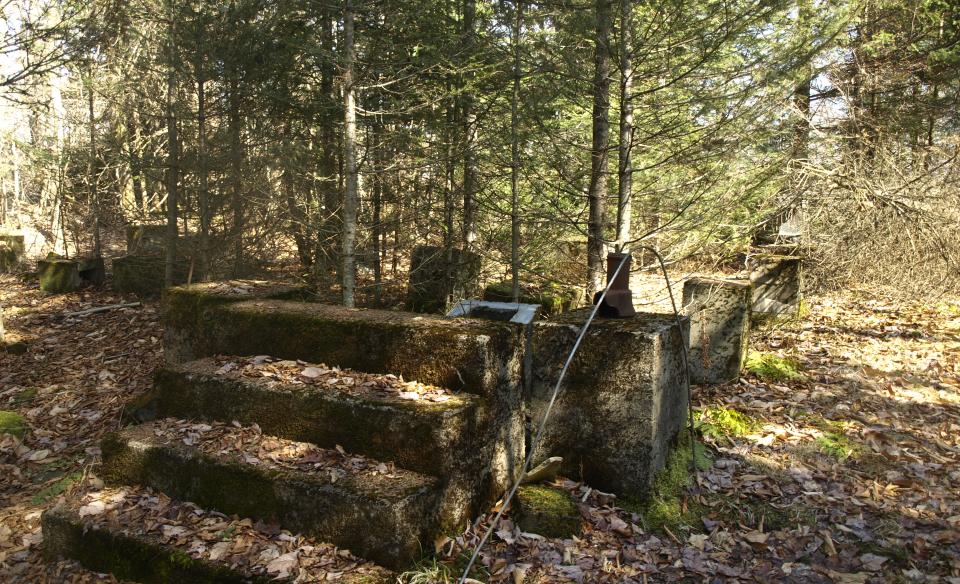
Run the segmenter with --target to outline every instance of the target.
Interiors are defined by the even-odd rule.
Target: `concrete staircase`
[[[121,509],[128,497],[169,496],[171,509],[163,517],[203,513],[240,522],[246,531],[224,531],[216,543],[233,545],[238,537],[268,539],[284,529],[310,551],[336,545],[335,558],[352,560],[348,581],[379,582],[390,574],[353,556],[349,552],[391,569],[405,569],[432,549],[435,538],[462,525],[489,505],[515,474],[524,448],[518,377],[523,345],[517,328],[503,323],[447,320],[424,315],[347,309],[282,299],[297,295],[293,289],[252,282],[230,282],[171,289],[164,303],[168,365],[157,373],[154,388],[131,409],[128,426],[104,439],[102,476]],[[228,582],[285,580],[260,564],[239,565],[209,552],[213,546],[157,536],[155,521],[132,512],[110,522],[88,512],[92,503],[80,501],[48,511],[43,522],[48,555],[75,558],[92,569],[143,582]]]

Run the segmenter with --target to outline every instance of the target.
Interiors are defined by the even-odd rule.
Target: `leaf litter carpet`
[[[737,383],[694,390],[693,399],[704,460],[677,497],[674,511],[656,522],[641,507],[567,479],[556,481],[577,503],[586,524],[581,537],[551,540],[520,531],[508,517],[498,526],[475,577],[492,582],[770,582],[960,582],[960,301],[908,305],[850,292],[810,299],[810,314],[799,321],[764,326],[753,333],[752,349],[796,365],[796,374],[780,376],[747,371]],[[0,440],[0,582],[113,582],[112,577],[91,573],[68,561],[48,565],[42,559],[41,512],[64,498],[80,499],[89,518],[116,521],[119,514],[150,520],[159,537],[184,542],[196,557],[224,559],[274,576],[309,581],[334,581],[352,571],[372,569],[349,554],[267,525],[248,533],[249,520],[198,511],[170,515],[171,504],[163,495],[144,489],[106,489],[97,477],[100,437],[119,426],[123,407],[150,386],[153,371],[162,361],[162,334],[156,304],[73,317],[65,313],[120,302],[118,296],[97,290],[46,298],[33,286],[3,276],[0,294],[8,330],[26,339],[30,349],[23,355],[0,353],[0,408],[22,414],[30,427],[22,441],[6,433]],[[452,574],[493,516],[489,514],[457,537],[435,542],[440,573]],[[242,439],[251,445],[250,455],[276,464],[276,448],[306,448],[295,444],[265,444],[254,434]],[[195,433],[236,433],[235,427],[166,428],[190,441]],[[337,452],[311,452],[310,464],[337,464]],[[434,399],[431,388],[398,383],[390,391],[412,391]],[[300,364],[267,362],[270,372],[284,377]],[[321,383],[331,370],[319,368],[300,381]],[[224,531],[247,536],[221,541]]]

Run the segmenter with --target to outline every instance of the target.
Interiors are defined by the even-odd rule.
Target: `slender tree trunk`
[[[522,30],[523,4],[522,0],[516,0],[514,20],[511,36],[513,52],[513,77],[511,103],[511,279],[513,300],[519,303],[520,293],[519,268],[520,261],[519,257],[520,235],[519,202],[519,111],[520,89],[521,84],[520,37]]]
[[[381,239],[382,233],[382,206],[384,178],[382,144],[383,135],[382,126],[379,122],[374,125],[373,140],[373,158],[374,162],[372,192],[373,204],[372,215],[372,239],[374,256],[373,260],[375,303],[379,305],[381,301],[382,291],[382,243]],[[381,101],[380,106],[381,111],[383,106]]]
[[[590,296],[602,288],[604,275],[605,205],[607,196],[606,169],[609,146],[610,56],[609,38],[611,25],[611,0],[596,0],[596,23],[593,116],[593,123],[591,157],[591,170],[588,194],[589,205],[588,228],[588,282],[587,291]]]
[[[461,111],[463,149],[463,217],[462,246],[467,250],[476,238],[476,159],[474,143],[474,135],[476,123],[474,108],[474,99],[472,86],[473,76],[470,70],[474,47],[474,34],[476,11],[476,0],[464,0],[461,42],[467,62],[467,69],[464,73],[464,82],[466,86],[463,90]]]
[[[204,58],[202,50],[197,66],[198,132],[198,147],[199,185],[198,198],[200,231],[199,252],[200,258],[199,265],[199,280],[204,281],[209,278],[209,235],[211,219],[209,200],[209,174],[207,160],[206,129],[207,107],[206,103]]]
[[[238,81],[236,77],[238,72],[234,69],[230,76],[229,84],[228,109],[228,131],[229,135],[231,167],[230,171],[232,219],[232,236],[234,248],[234,261],[233,272],[235,276],[239,276],[243,268],[244,233],[245,223],[242,188],[243,168],[243,158],[241,132],[241,118]]]
[[[88,112],[89,145],[87,174],[90,202],[93,213],[93,232],[94,242],[93,257],[100,258],[102,254],[101,249],[101,215],[98,187],[96,156],[96,137],[92,66],[87,72],[87,81],[86,85]]]
[[[344,117],[344,157],[346,180],[344,193],[342,247],[342,289],[344,306],[351,307],[355,305],[356,269],[355,256],[355,245],[357,225],[358,190],[358,179],[356,157],[356,113],[354,71],[355,50],[354,43],[354,11],[353,0],[345,0],[344,9],[344,48],[343,71]]]
[[[128,111],[126,116],[127,128],[127,144],[129,152],[130,164],[130,169],[134,199],[137,210],[141,215],[145,215],[147,211],[144,194],[143,175],[143,166],[139,150],[141,137],[140,132],[140,126],[137,120],[136,111],[133,105],[128,102],[126,106]]]
[[[342,194],[338,172],[338,163],[336,153],[338,149],[334,110],[330,107],[330,111],[322,112],[320,119],[320,149],[319,171],[322,191],[323,211],[320,223],[321,231],[316,255],[318,267],[339,271],[337,244],[341,230]],[[320,87],[323,98],[335,104],[334,89],[334,78],[333,7],[324,7],[322,13],[320,39],[324,57],[321,62],[321,76]]]
[[[174,19],[172,0],[168,0],[170,4],[169,15],[168,41],[169,58],[167,75],[166,114],[168,146],[167,199],[166,219],[167,227],[164,284],[168,287],[173,285],[177,250],[178,224],[178,183],[179,161],[179,141],[176,120],[174,113],[174,104],[176,87],[175,78]]]
[[[620,0],[620,109],[618,177],[617,242],[621,249],[631,238],[632,208],[632,171],[633,110],[631,97],[632,87],[632,0]]]

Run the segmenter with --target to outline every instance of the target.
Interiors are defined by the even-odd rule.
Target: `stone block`
[[[277,523],[292,531],[303,533],[352,551],[385,566],[398,567],[409,565],[421,557],[421,549],[430,545],[436,535],[437,478],[394,467],[383,473],[384,464],[364,457],[340,456],[338,452],[314,448],[309,452],[316,458],[330,463],[326,469],[317,472],[308,464],[298,465],[287,462],[281,456],[276,463],[267,455],[250,460],[249,449],[256,453],[263,445],[277,444],[277,438],[264,435],[260,446],[249,444],[250,432],[230,425],[213,452],[186,443],[177,433],[163,433],[163,421],[139,425],[107,436],[102,443],[103,459],[102,475],[107,484],[117,486],[136,484],[150,487],[177,499],[230,514]],[[288,451],[311,447],[305,443],[285,442]]]
[[[518,488],[512,504],[513,508],[511,515],[515,517],[517,524],[523,532],[535,533],[550,538],[561,538],[568,539],[581,533],[583,521],[578,508],[567,491],[543,485],[525,485]]]
[[[164,289],[166,261],[162,255],[126,255],[114,259],[112,264],[113,272],[113,289],[120,293],[132,293],[145,297],[159,297]],[[190,266],[188,262],[178,260],[174,266],[174,284],[181,284],[187,281],[189,274]]]
[[[102,515],[81,517],[79,512],[83,502],[71,500],[46,511],[42,514],[43,553],[48,562],[67,558],[74,559],[89,570],[102,573],[109,572],[121,581],[139,582],[145,584],[292,584],[299,579],[299,572],[283,576],[256,569],[244,562],[234,562],[232,554],[213,561],[209,546],[198,550],[192,538],[163,537],[162,525],[155,522],[134,524],[104,521]],[[338,582],[342,584],[388,584],[396,581],[396,575],[366,562],[362,570],[346,572]],[[233,525],[231,530],[222,534],[223,541],[245,548],[253,542],[270,543],[277,533],[251,527]],[[213,522],[223,518],[183,503],[172,502],[167,510],[170,517],[197,517]],[[324,544],[307,538],[303,545],[316,549]],[[348,557],[337,561],[357,564]],[[337,562],[329,562],[332,568],[337,568]]]
[[[748,258],[747,264],[753,289],[753,312],[778,315],[795,316],[799,313],[802,287],[802,258],[795,256],[771,255],[753,255]]]
[[[482,413],[480,399],[475,395],[447,393],[443,401],[411,400],[375,390],[363,391],[362,387],[350,392],[336,386],[285,382],[269,377],[246,377],[237,372],[218,372],[225,358],[204,359],[177,366],[168,366],[157,373],[153,389],[135,404],[133,417],[139,421],[170,417],[215,421],[228,420],[250,425],[256,424],[266,433],[287,439],[310,443],[327,448],[341,446],[348,451],[395,463],[403,468],[444,478],[444,497],[440,521],[445,528],[455,529],[484,511],[477,500],[478,484],[486,472],[490,461],[480,456],[487,450],[477,429],[478,415]],[[349,370],[343,370],[342,376],[357,376]]]
[[[288,282],[254,280],[226,280],[222,281],[196,283],[167,289],[162,302],[163,322],[165,326],[165,356],[168,363],[182,363],[224,352],[216,347],[216,313],[211,309],[232,303],[251,300],[274,299],[294,299],[307,297],[306,289]]]
[[[358,309],[294,301],[265,299],[213,305],[198,309],[196,302],[167,302],[164,308],[166,361],[174,363],[220,354],[247,355],[269,355],[284,359],[297,359],[371,373],[390,373],[427,384],[478,395],[484,400],[478,433],[491,452],[482,454],[490,463],[478,481],[484,502],[500,495],[518,471],[524,451],[521,371],[524,346],[521,328],[508,323],[469,319],[449,319],[439,316],[371,309]]]
[[[572,362],[544,435],[534,454],[534,463],[554,455],[564,457],[563,472],[568,476],[585,480],[594,487],[636,497],[646,497],[656,472],[664,465],[669,447],[684,422],[689,396],[681,353],[683,338],[680,327],[671,315],[638,314],[627,319],[598,319],[593,322]],[[530,423],[534,429],[539,425],[564,363],[588,315],[588,310],[579,310],[534,323],[531,343],[533,372],[527,402]],[[681,325],[689,328],[689,320],[683,319]]]
[[[8,273],[14,270],[20,263],[24,257],[25,247],[23,235],[5,234],[0,234],[0,273]]]
[[[686,280],[683,290],[683,305],[685,314],[690,317],[689,348],[688,360],[691,384],[719,384],[737,379],[747,356],[752,300],[752,288],[748,280],[727,280],[697,277]]]
[[[81,280],[94,285],[99,285],[105,282],[106,276],[105,263],[103,257],[91,257],[78,259],[78,269]]]
[[[412,253],[409,281],[408,308],[416,312],[445,312],[448,307],[458,300],[476,296],[478,292],[481,263],[479,254],[454,248],[449,259],[444,248],[435,246],[418,246]]]
[[[164,255],[166,248],[166,238],[167,226],[164,224],[130,224],[126,226],[126,242],[128,255]]]
[[[72,260],[55,258],[38,260],[38,272],[41,291],[54,294],[76,291],[81,285],[81,280],[79,272],[79,262]]]

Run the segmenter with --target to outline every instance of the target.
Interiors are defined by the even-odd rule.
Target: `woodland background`
[[[482,253],[487,277],[524,282],[555,280],[598,286],[605,250],[617,245],[657,247],[672,265],[692,258],[712,268],[733,267],[752,246],[780,232],[801,232],[814,285],[885,284],[912,295],[956,289],[960,278],[957,103],[960,75],[960,16],[950,0],[763,0],[645,1],[317,0],[96,0],[3,0],[0,48],[0,224],[29,232],[30,254],[112,254],[125,223],[164,222],[194,267],[194,279],[256,275],[284,263],[320,285],[340,285],[349,304],[356,293],[380,296],[404,285],[410,249],[426,243]]]

